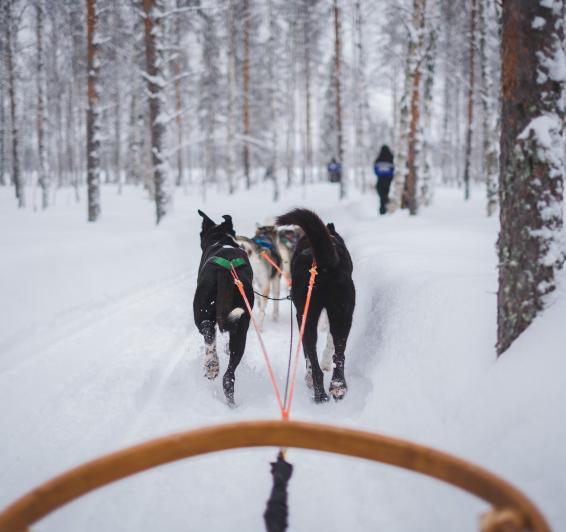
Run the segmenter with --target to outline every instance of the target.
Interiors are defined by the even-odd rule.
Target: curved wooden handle
[[[365,432],[323,425],[291,421],[257,421],[222,425],[167,436],[125,449],[86,463],[51,480],[30,492],[5,509],[0,515],[0,532],[17,531],[25,529],[56,509],[77,498],[104,485],[154,467],[185,458],[224,450],[251,447],[291,447],[336,453],[385,463],[428,475],[458,487],[488,502],[498,509],[509,509],[521,518],[524,529],[539,532],[550,532],[550,528],[542,515],[530,500],[513,486],[489,472],[466,461],[436,450],[398,439]]]

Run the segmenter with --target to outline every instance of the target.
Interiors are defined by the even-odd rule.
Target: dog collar
[[[244,259],[240,258],[229,260],[222,257],[215,256],[210,259],[210,261],[230,271],[232,268],[237,268],[246,264],[246,262]]]

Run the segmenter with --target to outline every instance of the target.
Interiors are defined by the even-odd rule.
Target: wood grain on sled
[[[550,528],[539,511],[529,499],[513,486],[489,472],[468,462],[439,451],[402,440],[375,434],[323,425],[291,421],[257,421],[222,425],[175,434],[131,447],[86,463],[49,481],[25,495],[0,513],[0,531],[22,531],[56,509],[77,498],[104,485],[154,467],[185,458],[230,449],[252,447],[291,447],[336,453],[389,464],[424,474],[456,486],[490,503],[495,509],[482,518],[481,529],[485,532],[529,530],[540,532],[549,532]]]

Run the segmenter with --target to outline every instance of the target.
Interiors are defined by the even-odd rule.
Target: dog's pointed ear
[[[330,234],[336,234],[336,232],[335,228],[334,223],[328,223],[327,226],[327,228]]]
[[[204,212],[199,209],[198,210],[198,214],[203,218],[202,225],[202,229],[205,230],[216,225],[214,221],[207,216]]]
[[[229,215],[224,215],[221,217],[225,220],[223,224],[226,228],[226,232],[227,232],[235,236],[235,230],[234,232],[232,217]]]

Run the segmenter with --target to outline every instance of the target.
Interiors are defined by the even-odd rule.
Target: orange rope
[[[303,312],[298,342],[293,367],[287,404],[283,405],[280,392],[272,366],[257,323],[241,282],[234,267],[232,266],[231,272],[235,285],[237,286],[244,301],[258,337],[270,379],[272,383],[283,421],[289,420],[289,419],[296,378],[299,356],[301,348],[313,289],[315,282],[315,278],[318,273],[317,268],[316,261],[314,261],[310,270],[310,276],[305,304]]]
[[[302,344],[307,317],[309,309],[312,292],[315,282],[315,278],[318,273],[316,262],[314,259],[312,266],[309,271],[311,275],[310,276],[307,294],[302,319],[298,342],[295,356],[288,400],[284,410],[284,419],[289,419],[295,385],[296,379],[296,375],[300,351]]]
[[[291,280],[281,268],[274,262],[266,251],[261,251],[260,256],[275,268],[281,275],[285,280],[287,283],[290,288],[292,283],[292,281]]]
[[[258,337],[262,351],[263,356],[267,366],[268,371],[275,393],[278,405],[283,419],[286,419],[285,412],[279,389],[271,363],[260,332],[259,327],[256,321],[247,297],[244,290],[243,285],[236,272],[236,271],[232,265],[231,273],[235,284],[237,286],[244,301]]]

